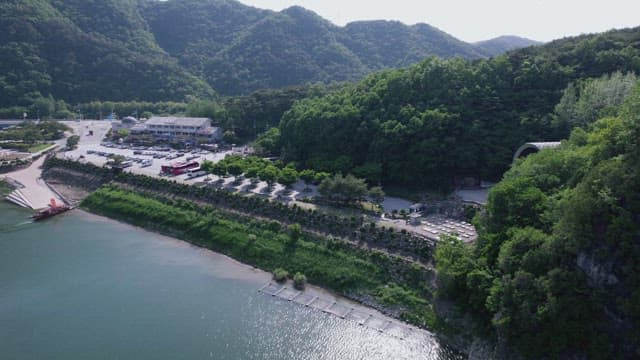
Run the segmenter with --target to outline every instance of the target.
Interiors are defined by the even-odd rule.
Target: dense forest
[[[52,98],[69,103],[85,102],[98,99],[119,101],[142,100],[164,101],[185,99],[188,95],[210,97],[215,94],[210,86],[187,71],[154,44],[153,37],[140,22],[135,0],[84,1],[10,0],[0,2],[0,107],[5,108],[16,106],[31,106],[39,100]]]
[[[498,180],[508,167],[515,150],[525,142],[564,139],[574,125],[561,108],[572,104],[571,96],[593,78],[617,72],[616,82],[629,82],[623,74],[640,71],[640,28],[560,40],[541,46],[517,50],[491,59],[470,61],[461,59],[446,60],[434,57],[406,69],[384,71],[369,76],[359,83],[328,95],[299,101],[284,115],[279,127],[283,158],[287,161],[296,161],[302,166],[330,172],[351,172],[374,183],[436,188],[449,188],[456,176],[470,176]],[[611,93],[612,102],[621,96]],[[595,104],[595,99],[582,102]],[[601,93],[604,100],[609,93]]]
[[[360,21],[339,27],[308,10],[296,6],[277,12],[262,10],[246,6],[234,1],[173,0],[166,2],[148,2],[144,14],[161,47],[174,56],[188,69],[200,75],[221,94],[241,94],[262,88],[276,88],[304,83],[355,80],[372,71],[386,68],[406,66],[417,62],[428,56],[479,58],[500,54],[515,48],[532,45],[536,42],[521,38],[498,39],[477,44],[468,44],[426,24],[410,26],[390,21]]]
[[[344,28],[335,26],[312,12],[296,7],[279,12],[256,9],[231,0],[173,0],[164,2],[147,0],[8,0],[0,2],[0,110],[0,117],[15,116],[25,111],[34,114],[55,105],[54,114],[68,115],[69,105],[98,101],[186,102],[192,98],[215,99],[215,89],[223,95],[244,95],[260,89],[285,87],[315,82],[327,82],[360,79],[367,73],[381,68],[407,65],[431,55],[477,58],[503,52],[513,47],[533,44],[527,41],[486,45],[489,50],[480,45],[467,44],[426,25],[410,27],[397,23],[360,23]],[[398,29],[383,38],[379,35],[389,27]]]
[[[566,358],[572,354],[579,354],[591,359],[636,358],[640,355],[640,235],[640,162],[640,86],[635,90],[622,106],[608,110],[609,115],[583,127],[577,127],[560,149],[543,151],[518,162],[491,191],[486,213],[476,219],[480,234],[478,241],[472,248],[450,239],[438,247],[436,257],[440,286],[439,295],[456,301],[466,309],[476,314],[486,326],[486,330],[502,343],[515,347],[530,358]]]

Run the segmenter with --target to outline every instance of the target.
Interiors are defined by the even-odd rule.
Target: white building
[[[119,120],[115,120],[111,121],[111,124],[112,132],[116,132],[121,129],[131,129],[138,124],[138,121],[133,117],[124,117],[121,121]]]
[[[205,143],[219,141],[222,137],[223,133],[221,128],[211,126],[211,119],[207,118],[171,117],[152,117],[144,123],[135,125],[131,129],[132,133],[153,135],[157,140],[179,141]]]

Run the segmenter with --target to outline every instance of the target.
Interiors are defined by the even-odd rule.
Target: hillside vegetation
[[[151,100],[155,101],[185,99],[187,95],[213,96],[214,92],[208,84],[192,75],[154,44],[153,37],[145,28],[137,13],[136,2],[131,0],[83,1],[11,0],[0,2],[0,107],[31,106],[39,99],[53,97],[68,103],[85,102],[98,99],[121,101],[127,100]]]
[[[234,1],[208,0],[174,0],[165,2],[149,2],[145,8],[144,13],[160,45],[179,60],[187,68],[205,78],[216,90],[225,95],[244,94],[250,91],[266,88],[277,88],[311,82],[324,82],[354,80],[359,79],[369,72],[386,68],[407,66],[432,55],[448,58],[457,56],[472,59],[500,54],[517,47],[532,45],[536,43],[526,39],[508,42],[475,44],[465,43],[427,24],[409,26],[393,21],[359,21],[339,27],[298,5],[276,12],[253,8]]]
[[[2,113],[16,116],[24,111],[35,112],[41,109],[33,104],[43,100],[54,103],[58,114],[69,105],[97,101],[185,101],[193,97],[211,99],[215,97],[214,89],[225,95],[247,94],[255,90],[306,84],[310,82],[327,82],[361,79],[365,74],[383,67],[402,66],[418,61],[431,54],[448,57],[457,56],[476,58],[488,55],[481,48],[460,41],[426,25],[410,27],[397,23],[364,23],[347,28],[337,27],[312,12],[296,7],[277,12],[253,8],[231,0],[171,0],[166,2],[146,0],[5,0],[0,5],[0,108],[15,108]],[[389,25],[398,30],[383,38],[379,36]],[[393,44],[393,52],[387,44]]]
[[[577,354],[593,359],[636,358],[640,353],[640,210],[640,146],[640,86],[629,99],[610,116],[603,118],[588,126],[588,131],[578,127],[559,150],[546,150],[518,162],[491,191],[486,214],[477,219],[480,236],[477,244],[469,248],[459,242],[448,241],[438,247],[436,255],[441,297],[452,299],[477,316],[486,326],[486,331],[504,344],[513,346],[529,358],[565,358]]]
[[[556,106],[571,87],[581,86],[592,78],[615,72],[640,72],[640,28],[560,40],[543,46],[517,50],[491,59],[471,61],[460,59],[449,60],[430,58],[406,69],[384,71],[369,76],[359,83],[327,96],[299,101],[284,115],[280,124],[282,155],[288,161],[296,161],[303,166],[331,172],[352,172],[375,183],[434,188],[450,188],[455,177],[472,176],[496,180],[507,170],[516,149],[525,142],[564,139],[574,125],[566,123],[566,114],[554,113]],[[569,93],[564,99],[570,102]]]

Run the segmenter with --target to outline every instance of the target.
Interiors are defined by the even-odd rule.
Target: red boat
[[[59,214],[67,211],[71,209],[71,207],[64,205],[58,205],[55,200],[52,198],[48,208],[40,211],[32,216],[33,221],[39,221]]]

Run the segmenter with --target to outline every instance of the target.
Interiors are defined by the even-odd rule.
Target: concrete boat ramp
[[[53,198],[59,204],[65,204],[60,196],[53,191],[40,176],[42,171],[41,168],[46,156],[42,156],[31,164],[28,168],[20,170],[4,175],[4,180],[13,185],[16,189],[6,197],[6,200],[23,207],[35,210],[46,209]]]
[[[287,284],[281,284],[271,281],[258,290],[264,294],[269,295],[307,307],[312,308],[343,319],[355,322],[358,324],[401,339],[407,338],[415,329],[408,325],[388,318],[383,315],[366,309],[365,307],[350,303],[346,300],[339,299],[318,291],[310,290],[299,291]]]

